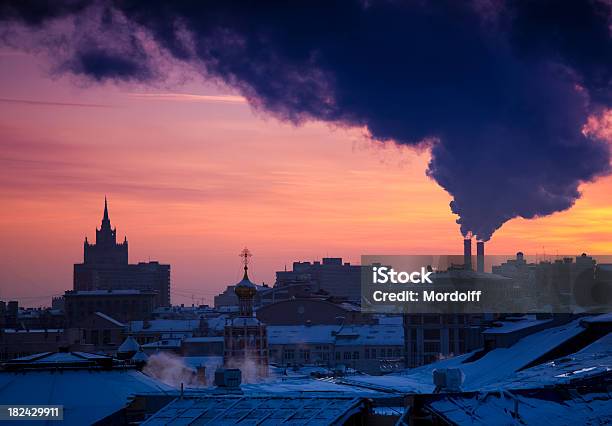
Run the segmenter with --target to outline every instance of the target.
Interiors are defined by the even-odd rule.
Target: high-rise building
[[[128,244],[126,236],[122,243],[117,243],[117,229],[112,227],[109,217],[107,201],[105,197],[104,211],[100,228],[96,230],[96,239],[95,244],[90,244],[86,236],[84,243],[84,262],[74,265],[73,288],[76,291],[107,290],[130,290],[153,291],[157,293],[155,306],[170,306],[170,266],[153,261],[128,264]]]
[[[348,263],[343,263],[342,258],[323,258],[322,262],[316,261],[312,262],[294,262],[292,271],[280,271],[276,272],[276,278],[275,291],[292,286],[301,286],[308,285],[313,292],[324,291],[332,296],[358,302],[361,300],[361,266]]]

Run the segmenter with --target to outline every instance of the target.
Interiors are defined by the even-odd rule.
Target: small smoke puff
[[[203,385],[198,380],[196,372],[191,368],[187,366],[181,358],[175,355],[163,352],[159,352],[150,356],[143,370],[144,373],[166,384],[180,389],[181,384],[185,387],[199,387]]]

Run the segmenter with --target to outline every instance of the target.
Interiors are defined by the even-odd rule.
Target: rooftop
[[[510,347],[493,349],[474,361],[470,361],[477,351],[432,363],[424,366],[385,376],[357,376],[338,380],[343,383],[382,390],[384,389],[408,393],[430,393],[434,391],[432,376],[432,370],[439,368],[459,368],[465,373],[465,381],[462,388],[466,391],[478,390],[488,386],[496,386],[500,383],[511,379],[522,369],[565,343],[585,330],[580,324],[580,318],[564,325],[550,328],[526,336]]]
[[[174,389],[157,381],[134,369],[101,369],[95,370],[83,369],[63,370],[60,375],[55,369],[51,369],[22,372],[0,372],[0,400],[4,404],[39,405],[64,405],[64,420],[61,424],[72,425],[92,424],[116,412],[124,407],[132,395],[152,393],[168,393]],[[95,399],[91,394],[95,389]]]
[[[153,291],[148,291],[128,289],[122,290],[86,290],[76,291],[70,290],[65,292],[65,296],[115,296],[138,295],[151,295],[157,293]]]
[[[146,421],[142,425],[160,425],[209,424],[213,425],[222,424],[245,424],[274,425],[284,423],[297,423],[305,425],[334,424],[341,424],[353,414],[357,413],[364,405],[362,398],[350,397],[344,397],[340,395],[311,397],[300,395],[293,396],[273,395],[248,396],[238,395],[228,395],[216,396],[189,396],[182,399],[177,399],[162,409]]]
[[[334,325],[271,325],[267,326],[268,338],[269,344],[317,344],[356,345],[402,345],[404,337],[402,324],[375,324],[373,325],[350,325],[346,326]]]

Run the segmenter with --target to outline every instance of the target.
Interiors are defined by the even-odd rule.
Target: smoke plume
[[[211,363],[207,364],[202,364],[201,367],[205,368],[206,376],[204,381],[202,377],[198,377],[197,371],[187,365],[182,358],[170,353],[160,352],[150,356],[143,370],[144,373],[168,385],[178,389],[182,385],[185,387],[203,387],[212,385],[214,372],[218,365]]]
[[[59,69],[99,81],[149,82],[162,77],[166,58],[197,68],[206,78],[223,81],[238,90],[254,107],[294,124],[314,119],[342,126],[366,127],[374,140],[429,147],[432,152],[427,174],[452,195],[451,210],[458,215],[462,234],[473,233],[478,239],[488,240],[496,229],[513,217],[534,218],[570,208],[580,196],[579,185],[610,172],[609,145],[594,132],[582,131],[590,118],[605,115],[611,101],[611,3],[607,0],[530,1],[522,0],[422,1],[299,1],[285,2],[100,0],[94,3],[76,0],[55,2],[14,0],[0,2],[0,21],[4,21],[4,40],[16,42],[10,35],[19,25],[44,36],[46,49],[53,50]]]

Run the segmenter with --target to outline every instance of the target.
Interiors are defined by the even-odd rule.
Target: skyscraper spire
[[[103,216],[100,229],[103,233],[110,234],[112,230],[108,212],[108,207],[107,198],[105,195],[104,205],[104,209]],[[108,236],[112,237],[114,241],[114,237],[110,235]]]
[[[107,197],[105,196],[104,204],[104,208],[103,221],[109,221],[108,212],[107,201]]]

